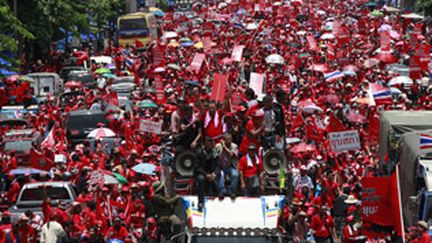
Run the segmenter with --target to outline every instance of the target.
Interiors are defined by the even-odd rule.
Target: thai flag
[[[328,82],[332,82],[336,80],[344,77],[345,76],[341,71],[337,70],[329,73],[325,73],[324,76],[325,80]]]
[[[431,149],[432,147],[432,136],[430,135],[424,134],[420,134],[420,142],[419,144],[420,150]]]
[[[134,62],[134,60],[132,58],[128,57],[126,57],[125,62],[126,68],[129,70],[133,70]]]
[[[370,90],[372,94],[376,104],[378,105],[383,104],[392,104],[393,100],[392,96],[391,91],[390,89],[373,83],[369,83]]]

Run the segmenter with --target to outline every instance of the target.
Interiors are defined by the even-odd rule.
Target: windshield
[[[88,128],[96,128],[98,123],[103,122],[101,123],[107,124],[107,121],[104,114],[102,113],[97,113],[99,114],[85,115],[77,115],[69,116],[68,123],[68,128],[72,130],[80,130]]]
[[[256,236],[254,237],[243,237],[225,236],[227,237],[217,236],[212,237],[210,236],[193,236],[192,239],[192,243],[225,243],[223,242],[230,243],[277,243],[278,241],[277,237],[271,237],[273,238]]]
[[[42,201],[44,196],[42,188],[32,188],[30,189],[26,189],[23,193],[21,198],[21,202],[26,201]],[[67,200],[71,198],[70,197],[68,191],[63,187],[48,187],[46,188],[47,196],[54,200],[61,199]]]
[[[426,222],[429,222],[429,224],[432,224],[432,195],[429,195],[426,200],[425,208],[426,212],[425,219]]]
[[[5,151],[9,151],[14,150],[19,153],[24,153],[30,151],[31,147],[32,140],[20,140],[18,141],[11,141],[5,142]]]
[[[120,31],[127,30],[147,29],[147,20],[146,22],[145,18],[136,18],[134,19],[124,19],[120,20],[120,25],[119,27]]]

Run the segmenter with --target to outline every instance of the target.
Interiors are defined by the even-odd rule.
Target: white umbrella
[[[120,182],[113,176],[111,175],[105,174],[103,175],[104,183],[105,185],[114,184],[120,184]]]
[[[408,85],[413,83],[413,80],[411,78],[404,76],[397,76],[399,77],[392,78],[388,83],[389,86],[400,84],[406,84]]]
[[[379,33],[380,32],[385,32],[393,29],[393,28],[392,26],[387,24],[384,24],[382,25],[378,28]]]
[[[300,31],[296,32],[296,34],[302,36],[300,35],[304,35],[308,32],[304,31]]]
[[[107,128],[97,128],[90,132],[87,137],[89,138],[93,138],[97,139],[107,137],[115,137],[116,135],[111,129]]]
[[[324,40],[333,39],[336,37],[331,33],[326,33],[322,35],[321,34],[320,39]]]
[[[266,60],[267,63],[272,64],[282,64],[284,63],[284,59],[281,55],[277,54],[270,54],[272,55],[267,56],[265,60]]]
[[[254,30],[258,29],[258,25],[255,23],[248,23],[245,27],[245,29],[250,30]]]
[[[411,14],[407,14],[401,15],[401,17],[409,19],[423,19],[424,17],[424,16],[414,13],[409,13]]]
[[[395,87],[391,87],[390,90],[392,94],[401,94],[402,92],[402,91]]]
[[[220,4],[219,2],[218,8],[221,9],[227,7],[227,3],[225,2],[221,2]]]
[[[154,69],[154,72],[157,73],[162,73],[166,71],[164,67],[156,67],[158,68]]]
[[[172,31],[168,31],[163,34],[163,38],[166,39],[174,38],[178,37],[178,34],[176,32]]]

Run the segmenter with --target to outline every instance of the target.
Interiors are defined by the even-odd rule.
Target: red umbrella
[[[335,104],[339,102],[340,100],[340,98],[335,94],[328,94],[325,98],[326,101],[331,104]]]
[[[308,70],[319,72],[328,72],[329,70],[329,69],[327,65],[328,64],[312,64],[312,65],[308,67]]]
[[[379,60],[375,58],[371,58],[367,59],[364,63],[364,66],[367,68],[373,67],[374,66],[378,64],[379,64]]]
[[[76,88],[80,88],[82,87],[82,83],[79,81],[68,81],[65,85],[66,88],[70,88],[71,89]]]
[[[364,124],[366,121],[366,120],[365,116],[359,114],[354,112],[351,112],[347,114],[346,117],[349,121],[356,123]]]
[[[348,65],[344,67],[343,66],[343,71],[349,71],[358,72],[359,70],[359,68],[357,66],[353,65]]]
[[[376,58],[380,61],[384,63],[393,63],[397,62],[397,58],[393,55],[389,53],[381,53],[377,55]]]
[[[8,77],[7,76],[6,82],[10,83],[14,83],[15,82],[19,79],[20,75],[12,75]]]
[[[316,150],[315,146],[311,144],[301,143],[295,146],[290,149],[290,152],[295,153],[312,152],[316,151]]]

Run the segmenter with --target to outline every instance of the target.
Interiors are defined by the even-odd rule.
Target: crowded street
[[[344,242],[399,242],[430,243],[432,234],[432,145],[431,18],[424,12],[409,10],[384,1],[350,0],[309,0],[127,1],[89,1],[88,7],[66,1],[0,1],[0,209],[0,243],[58,243],[81,242],[95,243],[218,242]],[[99,10],[109,5],[110,14]],[[35,23],[26,22],[32,13]],[[79,25],[87,20],[88,30]],[[78,6],[85,10],[71,13]]]

